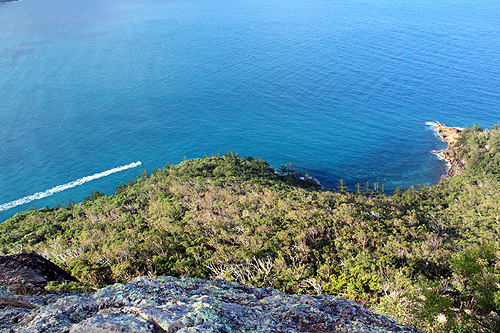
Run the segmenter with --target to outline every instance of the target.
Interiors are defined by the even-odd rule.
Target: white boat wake
[[[90,181],[107,176],[114,173],[122,171],[139,166],[143,163],[139,161],[127,165],[115,168],[99,173],[89,176],[84,177],[66,184],[60,185],[52,188],[43,192],[38,192],[32,195],[6,203],[0,205],[0,212],[7,210],[14,207],[28,203],[32,201],[44,198],[50,196],[54,194],[83,184]]]

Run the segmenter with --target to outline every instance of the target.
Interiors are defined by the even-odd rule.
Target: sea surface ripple
[[[0,194],[0,205],[135,161],[142,161],[141,168],[129,168],[0,212],[0,221],[32,206],[37,208],[82,200],[93,189],[110,195],[118,185],[166,163],[229,151],[264,158],[274,167],[291,162],[299,169],[303,169],[329,187],[335,187],[341,177],[352,188],[356,182],[382,182],[388,190],[438,182],[447,166],[429,152],[444,147],[425,122],[439,121],[452,126],[492,126],[500,120],[500,2],[487,0],[400,1],[392,0],[279,0],[275,1],[251,0],[124,0],[24,0],[0,4]]]

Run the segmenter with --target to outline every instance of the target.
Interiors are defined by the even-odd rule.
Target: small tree
[[[344,179],[340,178],[342,179],[339,179],[337,187],[339,190],[340,191],[346,191],[347,189],[346,183]]]
[[[455,285],[463,297],[469,298],[473,301],[462,303],[468,305],[468,308],[464,309],[465,317],[473,321],[477,326],[478,331],[500,332],[500,249],[492,243],[487,246],[477,247],[455,254],[451,260],[451,265],[453,273]]]

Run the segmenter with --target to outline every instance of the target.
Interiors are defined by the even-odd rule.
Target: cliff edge
[[[0,332],[203,332],[369,332],[420,332],[413,327],[403,326],[386,316],[372,313],[355,303],[336,296],[326,295],[288,295],[271,288],[252,288],[238,283],[221,280],[210,281],[190,278],[180,279],[172,277],[164,277],[153,279],[144,276],[136,278],[127,284],[117,284],[106,287],[94,293],[59,296],[49,295],[27,296],[14,295],[4,288],[0,292]]]
[[[37,254],[31,253],[24,253],[4,256],[0,256],[0,286],[3,286],[16,293],[35,293],[43,291],[46,285],[51,281],[77,281],[76,279],[56,265]]]

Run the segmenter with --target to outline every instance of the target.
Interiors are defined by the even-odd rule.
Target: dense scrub
[[[466,161],[467,170],[464,176],[445,179],[433,187],[417,186],[404,191],[397,189],[391,197],[379,192],[379,186],[368,186],[362,191],[347,192],[342,182],[337,190],[320,190],[289,165],[276,172],[263,160],[249,157],[244,159],[233,153],[182,162],[175,166],[169,165],[119,187],[112,197],[94,192],[89,200],[71,206],[29,211],[15,216],[0,225],[0,252],[5,254],[26,251],[34,251],[63,266],[81,281],[95,287],[115,282],[123,282],[144,274],[152,276],[171,275],[234,280],[254,286],[269,286],[291,293],[333,293],[352,299],[378,312],[385,313],[406,324],[413,324],[427,331],[500,331],[500,280],[500,223],[500,183],[497,178],[500,167],[500,129],[487,130],[474,127],[464,131],[457,147],[458,154]]]

